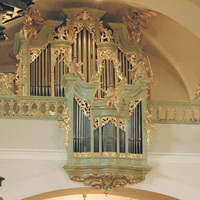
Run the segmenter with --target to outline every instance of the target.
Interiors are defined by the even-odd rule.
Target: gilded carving
[[[200,92],[200,82],[197,86],[197,88],[194,93],[195,97],[194,100],[200,102],[200,96],[199,98]]]
[[[76,23],[72,24],[72,36],[74,39],[78,39],[77,38],[78,33],[82,31],[84,27],[85,28],[90,32],[92,36],[92,38],[96,43],[96,36],[97,38],[96,33],[96,28],[95,24],[79,23],[74,24]]]
[[[102,155],[104,157],[117,157],[117,152],[103,152]]]
[[[125,118],[119,118],[119,128],[125,132],[126,131],[125,128],[126,128],[125,123]]]
[[[42,52],[46,49],[48,44],[45,45],[41,48],[31,48],[30,51],[30,63],[31,63],[38,57],[39,57]]]
[[[66,19],[66,24],[65,26],[63,25],[57,28],[57,30],[54,34],[54,38],[57,39],[70,40],[71,42],[72,38],[71,23],[72,22],[68,19]]]
[[[103,90],[105,93],[104,99],[105,98],[107,102],[107,107],[114,107],[117,111],[119,114],[119,109],[118,105],[117,94],[116,96],[117,92],[113,85],[112,85],[110,86],[109,86],[107,90],[104,90],[103,88]]]
[[[98,129],[99,127],[99,122],[98,124],[99,118],[98,117],[94,117],[93,121],[94,131]]]
[[[128,114],[128,118],[132,118],[131,117],[134,111],[137,106],[142,100],[143,99],[139,98],[133,101],[130,101],[129,104]]]
[[[122,175],[102,174],[93,174],[95,175],[81,176],[76,176],[70,177],[71,180],[84,183],[84,185],[93,187],[97,189],[101,189],[105,194],[107,194],[115,188],[117,188],[140,182],[144,180],[144,178],[143,176],[139,177],[130,176]]]
[[[98,59],[99,64],[98,67],[99,65],[98,73],[101,73],[102,71],[103,66],[104,68],[103,64],[103,60],[112,60],[113,62],[116,73],[116,77],[121,81],[117,84],[126,84],[127,82],[127,81],[126,77],[124,77],[121,71],[121,64],[118,59],[118,56],[117,51],[112,50],[108,49],[104,49],[106,50],[99,50],[98,53],[98,57],[99,61]]]
[[[105,116],[107,117],[102,117],[101,124],[102,127],[109,123],[110,122],[116,126],[117,128],[117,121],[115,117],[109,116]]]
[[[86,11],[81,12],[78,16],[77,19],[77,20],[81,20],[86,21],[88,20],[92,21],[93,19],[91,15],[91,14]]]
[[[125,51],[120,47],[118,47],[119,49],[124,55],[133,67],[136,65],[136,54],[134,53],[129,53]]]
[[[75,157],[90,157],[91,156],[91,152],[74,152],[73,155]]]
[[[145,128],[147,132],[147,142],[148,148],[149,150],[152,144],[151,141],[152,136],[152,132],[157,130],[157,129],[156,125],[152,124],[152,116],[147,110],[147,119],[145,121]]]
[[[15,75],[11,73],[7,74],[3,73],[0,73],[0,95],[11,95],[13,94],[10,89],[12,88],[12,85]]]
[[[75,96],[75,99],[83,112],[85,116],[89,119],[90,119],[91,115],[90,110],[90,101],[88,100],[81,99]]]
[[[19,63],[17,65],[16,63],[17,69],[15,78],[16,88],[17,86],[16,93],[16,94],[21,95],[19,94],[23,94],[23,83],[22,72],[23,68],[22,59],[22,54],[20,51],[16,57],[18,61],[19,59]]]
[[[146,20],[151,17],[159,15],[157,14],[159,13],[152,11],[143,11],[135,10],[132,15],[131,17],[127,10],[123,17],[123,21],[125,25],[127,28],[129,34],[128,35],[128,40],[134,40],[136,46],[137,46],[143,37],[143,35],[140,29],[140,27],[147,28],[147,22]]]
[[[32,7],[28,7],[27,12],[26,10],[22,20],[24,25],[20,32],[21,37],[25,37],[28,41],[29,40],[33,37],[36,38],[38,33],[38,25],[44,24],[45,22],[46,21],[42,18],[40,13],[38,9],[33,9]]]
[[[117,119],[115,117],[109,116],[104,116],[106,117],[102,117],[101,120],[101,127],[102,127],[109,123],[110,121],[113,125],[114,124],[115,127],[117,127]],[[119,118],[119,128],[125,132],[125,118]],[[99,118],[98,117],[94,117],[94,121],[93,126],[94,124],[94,130],[97,130],[99,128],[99,124],[98,122]]]
[[[130,76],[132,80],[133,78],[132,84],[135,84],[138,79],[142,79],[142,80],[147,78],[151,76],[153,76],[153,74],[150,63],[148,62],[148,58],[142,57],[132,69],[129,69],[130,72]]]
[[[62,53],[63,55],[61,59],[63,60],[60,60],[57,61],[59,62],[64,61],[65,65],[69,66],[70,65],[72,61],[71,56],[72,58],[72,49],[69,47],[56,47],[58,48],[53,48],[52,47],[51,52],[53,55],[53,66],[55,66],[57,60],[55,59],[59,59],[58,58]]]
[[[76,75],[79,76],[82,81],[85,81],[85,76],[82,72],[81,67],[83,64],[84,63],[80,61],[78,62],[77,63],[77,58],[74,58],[71,64],[70,65],[70,74]]]
[[[69,117],[69,112],[67,107],[63,112],[63,121],[58,122],[58,127],[61,128],[62,128],[62,131],[63,129],[65,135],[65,139],[64,142],[67,147],[68,147],[68,135],[69,133],[72,129],[71,117]]]
[[[129,153],[128,156],[130,158],[138,159],[143,158],[143,155],[141,154],[135,154]]]
[[[109,28],[104,28],[103,25],[103,21],[101,21],[99,22],[99,26],[101,37],[101,42],[114,42],[115,38],[114,38],[112,30],[108,29]]]

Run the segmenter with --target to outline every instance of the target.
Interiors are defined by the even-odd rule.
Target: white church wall
[[[0,196],[7,200],[19,200],[42,193],[63,189],[83,187],[81,183],[70,181],[68,176],[63,168],[67,158],[65,148],[63,141],[64,137],[61,130],[57,126],[57,121],[5,120],[0,120],[1,133],[0,136],[0,175],[5,178],[0,189]],[[159,193],[185,200],[191,199],[196,200],[200,200],[200,150],[198,145],[200,137],[199,131],[200,125],[169,125],[158,125],[158,130],[154,134],[152,140],[153,144],[149,154],[149,165],[154,168],[146,175],[146,180],[140,183],[130,186],[132,188],[145,190]]]

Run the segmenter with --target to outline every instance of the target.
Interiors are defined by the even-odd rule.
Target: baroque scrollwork
[[[73,23],[72,26],[72,35],[73,39],[76,39],[79,32],[80,32],[84,29],[82,28],[86,28],[86,30],[88,30],[92,36],[92,39],[96,42],[97,35],[96,34],[96,28],[95,24],[81,23]]]
[[[55,65],[57,57],[58,58],[62,53],[63,55],[62,59],[63,59],[65,64],[67,65],[71,65],[70,64],[72,60],[71,58],[72,54],[72,49],[69,47],[56,47],[58,48],[53,48],[51,49],[53,56],[53,66]]]
[[[106,117],[102,117],[101,121],[101,125],[102,127],[109,123],[110,122],[116,126],[117,128],[117,122],[116,117],[108,116],[104,116]]]
[[[126,131],[125,127],[126,129],[125,122],[125,118],[119,118],[119,128],[125,132]]]
[[[124,55],[133,67],[134,66],[136,65],[136,54],[134,53],[129,53],[125,51],[120,47],[118,47],[119,49]]]
[[[115,38],[114,38],[112,30],[108,29],[109,28],[104,28],[103,25],[103,21],[101,21],[99,22],[99,26],[101,37],[101,42],[114,42]]]
[[[17,66],[17,68],[15,80],[16,85],[17,89],[16,90],[16,94],[23,94],[23,80],[22,76],[23,70],[22,55],[22,54],[20,51],[16,57],[18,61],[19,59],[19,63],[15,65]]]
[[[97,175],[80,176],[76,176],[70,177],[71,180],[84,183],[84,185],[93,187],[97,189],[101,189],[105,194],[107,194],[114,189],[117,188],[140,182],[144,180],[144,177],[137,177],[122,175],[103,174],[95,174]]]
[[[129,104],[128,115],[128,119],[129,117],[129,120],[132,115],[134,111],[137,106],[142,100],[143,99],[139,98],[133,101],[130,101]]]
[[[48,44],[45,45],[41,48],[31,48],[30,51],[30,63],[32,63],[35,59],[39,57],[42,52],[46,49]]]
[[[68,19],[66,19],[66,25],[63,25],[57,28],[57,32],[56,30],[54,34],[54,39],[57,39],[70,40],[71,42],[72,38],[71,23],[72,22]]]
[[[81,12],[78,16],[77,19],[77,20],[81,20],[86,21],[88,20],[92,21],[93,19],[91,15],[91,14],[86,11]]]
[[[44,24],[45,22],[46,21],[42,18],[40,13],[38,9],[33,9],[32,7],[28,7],[27,12],[26,10],[22,20],[24,25],[22,29],[20,31],[20,35],[28,40],[29,40],[33,37],[36,38],[38,33],[38,25]]]
[[[75,96],[75,99],[83,112],[85,116],[89,119],[90,119],[91,114],[90,105],[90,101],[88,100],[81,99]]]
[[[197,86],[197,88],[194,93],[195,97],[194,100],[200,102],[200,96],[199,98],[200,94],[200,82]]]
[[[3,73],[0,73],[0,95],[11,95],[14,93],[10,90],[12,87],[12,85],[15,75],[11,73],[7,74]]]
[[[126,11],[123,17],[123,21],[128,30],[128,40],[134,40],[136,46],[137,45],[138,45],[141,40],[143,36],[142,31],[141,33],[140,27],[147,28],[147,22],[146,20],[151,17],[159,15],[157,14],[159,13],[152,11],[143,11],[135,10],[132,14],[132,16],[130,15],[128,11]]]
[[[58,122],[58,127],[61,128],[62,128],[62,131],[63,129],[65,135],[65,139],[64,142],[67,147],[68,147],[68,135],[69,133],[72,129],[71,117],[69,117],[69,112],[67,107],[63,112],[63,121]]]
[[[156,125],[152,124],[152,116],[147,110],[147,119],[145,121],[145,128],[147,132],[147,142],[148,148],[149,150],[152,144],[151,140],[152,136],[152,133],[157,130],[157,129]]]
[[[104,67],[102,63],[103,63],[103,60],[112,60],[113,62],[114,67],[116,72],[116,76],[119,80],[119,83],[117,84],[126,84],[127,82],[127,81],[126,77],[124,77],[121,71],[121,64],[118,59],[117,51],[112,50],[108,49],[104,50],[99,50],[98,52],[98,56],[99,60],[98,61],[99,65],[97,66],[99,66],[98,73],[99,75],[102,71],[103,66]]]

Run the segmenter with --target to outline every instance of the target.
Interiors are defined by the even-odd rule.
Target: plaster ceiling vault
[[[147,41],[147,45],[145,48],[145,54],[149,56],[153,68],[154,76],[160,83],[152,89],[152,94],[151,98],[154,100],[177,100],[186,101],[191,100],[195,97],[193,94],[200,79],[199,77],[200,71],[200,61],[199,57],[200,53],[200,4],[198,0],[145,0],[112,0],[108,1],[102,0],[81,0],[77,1],[67,0],[40,0],[35,2],[34,7],[38,8],[45,20],[50,19],[59,20],[60,15],[62,8],[79,7],[91,7],[100,9],[106,11],[105,20],[115,22],[122,22],[122,17],[125,10],[134,7],[142,9],[150,9],[162,13],[159,15],[148,19],[148,29],[142,30],[143,34]],[[15,68],[16,60],[12,54],[15,32],[18,32],[22,26],[21,18],[20,18],[5,24],[6,29],[5,33],[9,36],[9,40],[2,43],[0,49],[0,72],[16,72],[16,66]]]

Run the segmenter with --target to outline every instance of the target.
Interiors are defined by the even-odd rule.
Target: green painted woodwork
[[[109,116],[115,117],[118,119],[123,117],[125,118],[126,136],[126,140],[125,144],[126,146],[125,157],[120,157],[119,148],[119,143],[117,153],[115,157],[103,156],[101,147],[100,148],[99,155],[95,156],[92,149],[91,154],[84,157],[74,157],[73,150],[73,143],[69,142],[67,150],[67,164],[63,167],[68,173],[71,178],[75,177],[82,175],[80,176],[85,176],[91,174],[106,174],[108,173],[114,175],[120,174],[123,175],[137,177],[144,177],[147,172],[152,168],[147,165],[147,146],[145,124],[144,122],[146,118],[146,87],[152,79],[142,80],[138,81],[135,85],[126,85],[121,84],[118,88],[119,100],[119,107],[120,113],[118,113],[114,107],[107,107],[105,100],[97,99],[94,102],[94,97],[95,91],[98,87],[98,84],[92,83],[85,83],[81,81],[79,77],[66,75],[63,78],[62,82],[65,87],[67,101],[66,105],[69,110],[69,117],[71,117],[71,123],[74,124],[73,119],[73,107],[74,109],[73,101],[73,97],[76,96],[83,99],[91,101],[91,120],[95,117],[99,117],[99,127],[101,127],[101,122],[101,118]],[[142,98],[143,112],[142,110],[143,117],[143,121],[142,125],[143,129],[143,153],[142,158],[132,158],[128,157],[128,102],[136,99],[137,98]],[[69,133],[69,141],[73,141],[73,125],[72,129]],[[94,126],[91,122],[92,140],[93,138]],[[93,142],[95,141],[91,140],[91,147],[94,146]],[[100,141],[99,142],[101,146],[101,137],[99,137]],[[119,123],[117,123],[117,127],[119,130]],[[99,135],[101,135],[101,128],[100,129]]]
[[[27,96],[19,96],[15,95],[11,96],[9,95],[3,95],[5,96],[0,96],[0,118],[9,119],[21,119],[42,120],[62,120],[62,113],[66,106],[66,98],[62,97],[49,97]]]
[[[198,101],[182,102],[177,102],[157,101],[148,101],[147,103],[147,107],[149,112],[152,116],[152,119],[153,123],[166,124],[200,124],[200,104]]]

